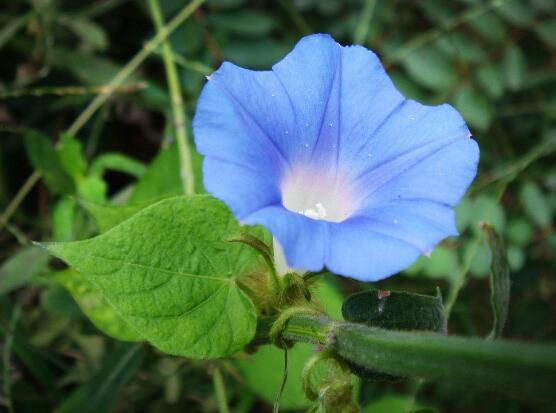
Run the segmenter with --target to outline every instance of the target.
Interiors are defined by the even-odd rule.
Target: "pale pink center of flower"
[[[316,168],[296,167],[290,173],[286,175],[281,184],[282,198],[283,205],[290,211],[302,214],[310,218],[334,222],[340,222],[350,217],[357,207],[354,197],[348,190],[344,180],[341,176]]]

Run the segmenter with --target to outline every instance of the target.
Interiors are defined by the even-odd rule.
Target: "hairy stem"
[[[333,321],[325,317],[302,315],[295,315],[287,323],[282,332],[282,338],[287,341],[300,342],[308,342],[326,346],[336,352],[338,356],[359,367],[397,376],[414,377],[468,387],[482,388],[506,394],[516,398],[546,402],[556,400],[556,347],[543,345],[523,343],[502,340],[486,341],[482,339],[451,336],[422,332],[409,332],[385,330],[354,323]],[[254,343],[268,342],[271,322],[261,322]]]

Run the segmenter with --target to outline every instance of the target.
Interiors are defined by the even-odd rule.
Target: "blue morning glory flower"
[[[453,208],[459,201],[475,176],[479,155],[478,147],[462,118],[455,109],[446,104],[432,107],[404,98],[393,85],[376,55],[361,46],[342,47],[328,35],[318,34],[304,37],[289,54],[269,71],[251,71],[226,62],[210,77],[200,96],[193,125],[197,148],[205,157],[203,167],[205,188],[212,194],[226,203],[241,222],[265,225],[280,243],[289,266],[314,271],[327,267],[332,272],[365,281],[377,280],[403,270],[423,254],[429,254],[439,241],[457,233]]]

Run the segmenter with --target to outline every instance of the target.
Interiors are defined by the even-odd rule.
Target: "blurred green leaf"
[[[68,319],[72,321],[82,319],[83,315],[77,304],[70,294],[62,287],[56,284],[54,284],[41,291],[41,307],[54,316],[54,317]]]
[[[81,386],[67,399],[62,404],[56,411],[58,413],[100,413],[112,411],[112,407],[117,400],[123,388],[131,379],[135,375],[141,364],[144,356],[144,352],[141,346],[137,344],[118,343],[111,352],[100,367],[90,378],[86,383]]]
[[[134,159],[119,153],[105,153],[96,158],[91,167],[91,174],[101,176],[107,169],[128,174],[136,178],[141,178],[147,169],[144,164]]]
[[[254,69],[269,69],[275,63],[287,54],[289,47],[282,43],[267,38],[248,41],[235,38],[222,45],[222,49],[224,54],[225,59],[230,61],[238,65]]]
[[[491,12],[482,14],[473,18],[469,23],[474,30],[487,40],[493,43],[501,43],[505,41],[507,37],[507,29],[502,19],[494,13]]]
[[[247,36],[265,36],[277,26],[277,22],[273,16],[254,10],[245,9],[231,12],[221,13],[214,13],[209,16],[209,21],[216,29]]]
[[[74,137],[66,133],[62,134],[59,149],[59,155],[60,161],[66,172],[77,182],[86,172],[87,164],[83,154],[81,143]]]
[[[526,257],[524,252],[522,248],[510,245],[507,249],[507,256],[510,269],[514,272],[516,272],[522,269],[525,263]]]
[[[123,205],[105,205],[97,203],[80,200],[80,203],[95,220],[100,233],[104,233],[113,227],[130,218],[143,209],[162,199],[158,199],[134,204],[130,203]]]
[[[45,270],[50,258],[46,251],[34,246],[22,247],[19,251],[3,262],[0,268],[0,295],[6,294],[17,289],[27,285],[33,278]]]
[[[517,26],[526,26],[531,24],[534,18],[534,11],[525,1],[521,0],[506,0],[497,7],[498,14],[505,18],[509,22]]]
[[[464,197],[456,207],[455,209],[456,217],[456,224],[457,228],[460,233],[466,230],[473,221],[473,202],[470,198]]]
[[[174,143],[169,149],[161,149],[136,185],[134,190],[129,200],[130,203],[138,203],[162,197],[162,196],[177,195],[182,193],[183,189],[182,183],[180,177],[180,162],[177,147]]]
[[[440,49],[447,55],[454,59],[458,59],[470,63],[482,62],[486,58],[486,53],[484,47],[474,39],[462,33],[456,33],[458,32],[441,37],[436,43]]]
[[[507,87],[511,90],[518,90],[522,85],[527,72],[527,67],[525,57],[520,48],[515,45],[509,45],[505,51],[503,59],[503,65]]]
[[[25,134],[24,139],[25,146],[27,153],[32,165],[40,172],[47,186],[54,192],[66,195],[71,194],[75,192],[75,187],[71,178],[63,168],[57,152],[51,141],[43,134],[34,130],[30,130]]]
[[[423,270],[424,274],[431,278],[442,278],[451,279],[457,276],[459,269],[459,264],[457,254],[454,250],[441,247],[436,247],[431,254],[429,258],[425,257],[423,258],[424,264]]]
[[[490,64],[486,65],[483,65],[475,72],[477,81],[480,88],[486,92],[491,98],[496,99],[500,98],[504,91],[504,76],[502,71],[498,65],[494,64]]]
[[[106,32],[100,25],[88,19],[75,16],[60,16],[59,21],[72,30],[79,38],[87,50],[88,49],[92,49],[103,50],[107,48],[108,44],[108,40]]]
[[[480,130],[485,130],[489,127],[494,114],[494,111],[490,102],[485,96],[476,89],[470,86],[464,86],[454,98],[454,105],[461,113],[463,117],[471,126],[479,129]]]
[[[445,92],[454,87],[458,80],[458,76],[455,69],[454,65],[448,60],[444,54],[437,49],[432,47],[424,47],[414,51],[406,57],[402,63],[409,74],[415,81],[435,91]]]
[[[415,401],[415,398],[411,396],[399,394],[389,394],[380,397],[368,404],[366,404],[362,411],[364,413],[407,413],[414,412],[418,409],[422,408],[422,406],[419,402]]]
[[[552,47],[556,47],[556,18],[551,18],[553,19],[546,20],[540,23],[535,26],[537,33],[542,40]]]
[[[78,187],[78,195],[85,200],[100,203],[105,203],[108,190],[107,183],[100,177],[91,175],[80,180]]]
[[[494,319],[493,327],[489,337],[496,338],[500,337],[508,316],[508,312],[510,297],[510,274],[505,244],[502,238],[491,225],[485,224],[483,228],[492,256],[490,281],[491,295],[491,302]]]
[[[100,292],[93,287],[88,279],[77,271],[71,268],[50,275],[51,277],[66,288],[71,294],[81,309],[98,329],[110,336],[123,341],[143,341],[142,337],[136,332],[119,316],[111,305],[105,300]]]
[[[532,239],[534,232],[534,230],[530,224],[524,218],[518,218],[513,220],[509,223],[505,233],[508,239],[513,243],[519,246],[524,246],[528,244]]]
[[[75,216],[75,201],[70,198],[63,198],[55,204],[52,214],[52,225],[53,239],[57,241],[67,242],[73,240],[73,227]]]
[[[485,240],[481,240],[470,262],[470,266],[469,271],[471,275],[477,278],[486,278],[489,274],[492,257],[490,250],[484,241]],[[467,255],[471,253],[473,247],[472,244],[467,244],[464,250],[464,255],[468,256]]]
[[[541,227],[547,227],[551,224],[552,218],[552,213],[546,197],[541,190],[538,185],[533,182],[529,181],[522,186],[519,194],[521,203],[525,211],[525,214],[537,225]]]
[[[482,221],[490,223],[500,232],[504,231],[506,224],[506,219],[504,210],[492,195],[480,195],[473,201],[472,214],[472,220],[471,224],[472,228],[476,233],[480,233],[481,229],[480,225]]]

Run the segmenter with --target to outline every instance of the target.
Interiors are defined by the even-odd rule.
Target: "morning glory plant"
[[[191,194],[192,182],[185,186],[187,194],[156,198],[138,182],[125,205],[99,204],[88,198],[79,203],[96,222],[99,235],[82,241],[41,243],[43,247],[69,265],[51,277],[67,288],[92,322],[106,334],[123,341],[147,342],[166,354],[217,362],[223,357],[245,360],[263,345],[272,344],[284,351],[286,362],[289,349],[297,342],[312,342],[316,350],[302,371],[305,396],[314,403],[313,412],[357,412],[352,395],[352,374],[366,380],[417,378],[488,388],[528,400],[553,401],[556,378],[556,352],[553,347],[500,341],[508,309],[510,282],[504,242],[489,223],[481,227],[492,253],[491,276],[493,326],[488,340],[447,336],[447,311],[440,293],[433,296],[371,288],[348,297],[333,316],[317,290],[321,269],[362,281],[377,281],[403,270],[445,238],[457,234],[453,210],[475,177],[480,150],[460,114],[449,105],[427,106],[405,98],[393,85],[376,54],[360,46],[340,46],[327,34],[304,36],[286,57],[267,71],[251,71],[226,62],[208,78],[198,102],[193,124],[196,147],[203,156],[203,181],[208,194]],[[69,135],[62,140],[60,168],[77,155],[80,167],[67,168],[76,185],[84,185],[87,166],[78,141]],[[156,168],[178,153],[163,149],[152,165]],[[182,163],[191,166],[184,139],[180,151]],[[28,136],[29,146],[39,146],[41,136]]]
[[[335,273],[366,281],[376,281],[403,270],[423,254],[428,256],[439,241],[457,233],[453,208],[461,198],[476,174],[479,151],[463,119],[455,109],[447,104],[431,107],[405,98],[395,87],[375,54],[360,46],[341,46],[328,35],[318,34],[303,38],[285,58],[273,66],[271,71],[251,71],[226,62],[210,77],[200,96],[193,125],[197,148],[205,156],[203,168],[205,189],[229,206],[238,220],[246,224],[260,224],[269,229],[281,247],[275,249],[278,263],[283,248],[288,267],[318,272],[325,267]]]

